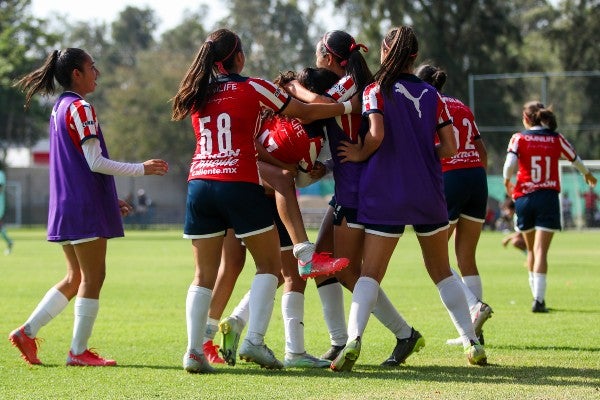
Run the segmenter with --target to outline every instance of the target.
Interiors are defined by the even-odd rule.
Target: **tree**
[[[31,145],[47,131],[47,123],[49,112],[44,110],[43,102],[32,101],[31,107],[26,113],[23,109],[24,97],[13,85],[16,80],[39,66],[48,53],[50,45],[54,43],[56,39],[55,35],[47,33],[45,21],[31,17],[30,10],[31,0],[0,0],[0,59],[0,161],[4,160],[7,148],[16,145]]]
[[[314,43],[308,33],[309,24],[305,15],[299,10],[295,1],[270,0],[229,0],[229,15],[221,22],[224,26],[228,25],[232,26],[243,42],[246,55],[246,61],[245,74],[274,79],[280,71],[284,71],[288,69],[295,70],[314,63]]]
[[[145,160],[151,157],[160,157],[170,162],[170,174],[182,176],[182,183],[189,169],[189,163],[195,147],[195,137],[189,120],[178,122],[171,122],[171,104],[169,100],[176,94],[180,82],[200,45],[205,39],[206,34],[198,14],[191,14],[183,20],[180,25],[162,35],[158,45],[149,50],[140,52],[134,67],[122,66],[116,69],[112,78],[113,82],[104,92],[107,102],[101,122],[110,149],[112,158],[123,159]]]
[[[190,11],[178,26],[163,33],[159,45],[159,50],[169,51],[186,56],[196,52],[205,40],[207,35],[206,28],[198,21],[202,21],[204,15],[208,13],[208,6],[200,6],[197,11]],[[188,57],[190,62],[192,57]]]
[[[564,0],[559,3],[559,17],[545,31],[550,40],[551,45],[556,48],[562,69],[566,71],[600,71],[600,54],[597,41],[600,34],[600,0]],[[577,127],[569,131],[567,136],[575,143],[583,158],[597,159],[600,152],[600,96],[600,76],[581,78],[578,86],[572,92],[564,93],[564,86],[560,88],[558,94],[563,102],[571,106],[563,107],[563,124]]]
[[[131,6],[127,6],[124,10],[120,12],[117,20],[112,23],[112,34],[113,42],[119,44],[118,48],[121,59],[121,63],[130,66],[135,65],[137,52],[150,49],[154,44],[153,33],[157,27],[157,23],[154,11],[148,8],[143,9]]]

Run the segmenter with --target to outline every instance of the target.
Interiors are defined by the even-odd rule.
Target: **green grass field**
[[[544,315],[530,313],[531,299],[522,252],[501,247],[501,233],[485,231],[481,240],[478,258],[484,285],[484,296],[495,312],[485,326],[486,348],[490,365],[484,368],[468,366],[460,348],[445,346],[445,339],[457,336],[454,328],[422,264],[416,238],[410,231],[401,239],[383,284],[388,295],[406,318],[426,338],[426,347],[399,369],[383,369],[379,366],[395,345],[394,336],[372,317],[363,338],[363,350],[352,373],[336,374],[329,370],[298,370],[268,371],[240,361],[235,367],[219,366],[217,375],[189,375],[181,369],[181,359],[186,346],[185,297],[193,272],[190,243],[182,238],[179,230],[155,231],[128,231],[126,237],[109,241],[108,272],[103,291],[100,311],[90,343],[103,355],[115,358],[120,365],[113,368],[77,368],[64,366],[71,339],[73,305],[40,331],[39,336],[44,338],[39,355],[45,365],[33,367],[26,365],[6,338],[10,331],[24,322],[49,287],[62,278],[65,269],[62,253],[58,245],[46,243],[44,230],[10,230],[16,244],[12,255],[0,257],[0,333],[5,337],[0,343],[0,399],[387,399],[600,399],[600,232],[564,232],[556,235],[550,253],[550,270],[546,303],[552,312]],[[307,288],[305,327],[307,351],[317,355],[328,349],[329,342],[315,286],[311,281]],[[279,291],[266,341],[279,358],[283,358],[284,340]],[[254,269],[250,258],[233,297],[235,303],[248,290]],[[351,303],[349,294],[346,298],[346,311]]]

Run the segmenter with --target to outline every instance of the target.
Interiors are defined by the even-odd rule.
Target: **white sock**
[[[402,339],[410,337],[412,329],[393,305],[383,290],[379,288],[377,300],[372,312],[375,317],[395,335],[397,339]]]
[[[348,330],[348,340],[350,341],[362,336],[366,327],[369,317],[375,306],[379,292],[379,283],[375,280],[369,277],[360,277],[355,285],[352,297],[352,302],[349,315]]]
[[[240,301],[233,311],[230,316],[235,317],[245,326],[249,319],[250,311],[250,289]]]
[[[479,300],[469,288],[462,279],[460,275],[457,272],[457,271],[452,268],[451,267],[451,271],[454,277],[456,278],[459,285],[463,291],[467,301],[470,310],[476,307],[479,301]]]
[[[188,351],[193,349],[202,352],[203,337],[205,333],[208,312],[213,291],[207,288],[194,285],[191,285],[188,290],[186,300],[186,321],[188,342],[187,349]]]
[[[262,345],[264,342],[264,337],[273,312],[275,294],[277,289],[278,280],[276,276],[272,274],[256,274],[251,285],[249,302],[250,312],[246,338],[254,345]]]
[[[74,308],[74,321],[73,336],[71,346],[71,351],[73,355],[78,355],[83,353],[88,347],[88,341],[91,336],[92,331],[99,308],[99,300],[95,299],[76,297]]]
[[[315,244],[311,243],[310,241],[306,241],[306,242],[295,244],[293,248],[293,255],[302,262],[306,263],[311,261],[316,248]]]
[[[218,325],[219,321],[215,319],[211,318],[207,318],[207,322],[204,337],[203,343],[214,340],[215,336],[219,329]]]
[[[337,282],[317,287],[321,302],[324,318],[328,328],[331,344],[338,346],[344,346],[348,340],[347,329],[345,315],[343,289],[342,285],[338,282]]]
[[[47,292],[25,323],[25,332],[29,337],[34,338],[36,337],[39,330],[65,309],[69,302],[69,300],[55,287],[51,287]]]
[[[534,273],[531,271],[529,271],[528,274],[528,278],[529,286],[533,297],[535,300],[536,293],[535,288],[534,277]]]
[[[545,300],[546,284],[546,274],[533,272],[534,299],[541,303]]]
[[[483,297],[482,292],[482,285],[480,275],[471,275],[467,276],[463,276],[462,279],[464,283],[478,300],[482,301]]]
[[[304,339],[304,326],[303,322],[304,314],[304,296],[301,292],[293,292],[284,293],[282,297],[281,307],[285,331],[285,352],[290,353],[301,354],[305,352]]]
[[[437,286],[442,302],[446,307],[451,319],[463,341],[463,345],[466,347],[470,344],[470,340],[477,341],[469,310],[464,293],[460,286],[458,279],[453,275],[438,282]]]

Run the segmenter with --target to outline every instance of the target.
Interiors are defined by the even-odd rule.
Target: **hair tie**
[[[224,75],[228,74],[227,70],[223,67],[223,65],[221,61],[217,61],[219,62],[215,62],[215,64],[217,67],[217,69],[220,74],[224,74]]]
[[[366,52],[368,52],[368,50],[367,46],[361,43],[358,43],[358,44],[353,41],[350,46],[349,51],[351,53],[355,50],[359,49],[358,50],[362,49]]]

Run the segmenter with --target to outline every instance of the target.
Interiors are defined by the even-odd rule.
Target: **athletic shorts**
[[[276,204],[276,200],[274,196],[266,196],[270,204],[275,225],[277,229],[279,237],[281,251],[293,250],[293,243],[285,226],[283,222],[280,217]]]
[[[364,230],[364,225],[357,222],[357,216],[358,210],[355,208],[344,207],[340,205],[337,204],[333,205],[334,210],[333,217],[333,224],[337,226],[341,226],[345,218],[347,226],[351,228],[362,229]]]
[[[515,199],[516,229],[521,232],[526,232],[535,229],[550,231],[561,231],[561,226],[560,215],[559,192],[552,190],[538,190],[526,195]]]
[[[209,238],[219,236],[224,236],[228,228],[233,228],[236,237],[241,238],[258,234],[273,229],[274,224],[272,210],[263,187],[257,184],[246,182],[227,182],[211,180],[196,179],[188,182],[188,188],[185,220],[183,237],[189,239]]]
[[[366,233],[368,233],[379,236],[390,237],[401,237],[405,230],[405,225],[393,225],[371,224],[364,224]],[[412,226],[417,236],[431,236],[441,231],[449,228],[448,221],[435,224],[418,224]]]
[[[485,169],[481,167],[479,168],[472,168],[451,170],[443,173],[445,194],[449,219],[450,223],[456,223],[460,217],[483,223],[486,215],[488,194],[487,179]]]
[[[73,240],[69,240],[57,242],[54,242],[62,245],[75,245],[90,242],[99,239],[99,237],[91,237],[89,238],[85,238]]]

